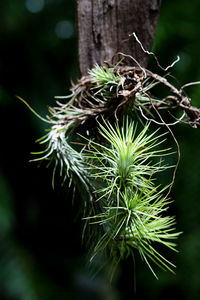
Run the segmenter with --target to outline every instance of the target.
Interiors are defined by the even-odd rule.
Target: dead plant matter
[[[62,104],[57,101],[57,106],[50,110],[52,119],[59,117],[62,124],[68,124],[72,123],[78,125],[90,119],[97,119],[100,115],[107,119],[114,115],[118,118],[123,115],[123,111],[131,110],[134,111],[144,118],[156,122],[158,118],[158,110],[165,109],[165,110],[180,109],[183,113],[182,117],[167,125],[173,125],[179,122],[185,122],[196,128],[200,126],[200,109],[192,106],[190,98],[185,94],[184,89],[186,86],[200,83],[198,82],[193,82],[185,85],[178,89],[167,80],[166,75],[162,76],[154,73],[150,70],[139,67],[127,66],[121,63],[109,68],[107,66],[101,67],[97,65],[90,71],[88,75],[81,78],[77,83],[72,85],[71,92],[72,92],[71,99],[67,104]],[[162,98],[158,99],[152,95],[151,91],[156,84],[161,84],[168,90],[169,94]],[[57,97],[57,99],[64,98],[68,98],[69,96]],[[161,123],[166,125],[164,121]]]

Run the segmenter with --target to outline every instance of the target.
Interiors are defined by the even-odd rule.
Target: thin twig
[[[174,169],[172,180],[172,181],[169,188],[167,195],[165,197],[166,199],[171,192],[172,188],[174,184],[175,179],[177,170],[178,168],[178,166],[180,162],[180,147],[178,142],[175,136],[170,127],[170,126],[167,125],[169,124],[166,124],[162,117],[156,108],[154,106],[154,108],[160,119],[165,125],[168,129],[172,136],[177,146],[178,156],[176,165]]]
[[[116,55],[121,55],[125,57],[131,58],[139,67],[143,72],[144,74],[145,79],[146,77],[146,72],[145,68],[142,67],[137,60],[130,55],[125,54],[121,52],[117,52]]]
[[[139,44],[144,53],[148,54],[149,55],[153,55],[153,56],[156,61],[157,65],[164,71],[166,71],[173,67],[180,59],[180,58],[178,55],[175,61],[170,65],[165,68],[163,68],[160,64],[158,59],[154,53],[150,51],[148,51],[145,49],[144,48],[141,42],[137,36],[135,32],[132,33],[132,34],[136,40]],[[129,36],[131,36],[130,34]]]
[[[194,85],[199,85],[200,83],[200,81],[195,81],[197,82],[191,82],[186,84],[181,87],[180,91],[182,92],[182,90],[186,87]]]
[[[185,116],[185,112],[184,111],[182,115],[179,119],[178,118],[176,122],[171,123],[159,122],[154,119],[149,118],[145,116],[141,107],[139,107],[142,117],[146,119],[148,121],[154,122],[154,123],[158,125],[162,125],[167,126],[165,125],[169,126],[173,126],[181,122],[182,120]],[[155,110],[155,106],[152,101],[152,105]],[[173,117],[175,118],[174,115]]]

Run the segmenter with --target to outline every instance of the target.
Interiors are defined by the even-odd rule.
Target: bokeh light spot
[[[59,21],[56,25],[55,30],[57,37],[61,39],[67,39],[71,38],[74,34],[74,27],[72,23],[72,22],[65,20],[61,21]]]
[[[30,11],[32,13],[38,13],[43,10],[45,3],[45,1],[43,0],[26,0],[25,3],[25,5],[28,11]]]

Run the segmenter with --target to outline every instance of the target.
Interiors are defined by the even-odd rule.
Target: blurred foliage
[[[0,86],[1,136],[0,201],[0,300],[73,299],[129,299],[129,295],[133,293],[133,270],[129,260],[121,266],[111,288],[105,273],[92,280],[86,267],[86,251],[81,244],[81,221],[75,218],[78,207],[78,198],[72,206],[71,199],[72,191],[65,188],[60,189],[59,182],[54,192],[51,187],[51,173],[43,167],[38,169],[27,161],[31,158],[29,152],[39,148],[33,141],[41,135],[44,125],[31,114],[14,96],[19,95],[27,100],[43,117],[47,112],[47,105],[53,105],[55,100],[52,96],[65,94],[69,88],[71,79],[75,81],[78,77],[77,46],[77,38],[75,28],[75,0],[0,0]],[[177,264],[177,276],[159,272],[160,281],[156,281],[142,263],[137,264],[137,294],[131,298],[163,299],[168,295],[173,299],[180,297],[184,299],[199,299],[200,287],[200,184],[200,161],[199,157],[200,137],[199,131],[180,124],[174,130],[181,147],[181,160],[172,194],[174,201],[171,213],[177,216],[178,230],[184,231],[178,242],[179,253],[168,258]],[[179,54],[182,60],[174,67],[173,74],[180,81],[180,85],[190,81],[200,80],[200,45],[199,32],[200,22],[199,18],[200,4],[199,0],[188,1],[163,0],[161,9],[159,22],[153,49],[163,66],[167,66]],[[200,86],[188,87],[187,91],[195,105],[200,106]]]

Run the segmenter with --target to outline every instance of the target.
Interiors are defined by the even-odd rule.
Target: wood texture
[[[78,46],[79,64],[81,75],[85,75],[87,73],[88,69],[92,67],[94,63],[103,64],[104,61],[110,61],[115,53],[119,51],[132,56],[138,60],[141,65],[146,66],[148,59],[147,55],[143,52],[138,44],[132,36],[130,39],[129,35],[135,32],[145,48],[149,51],[151,49],[157,24],[160,2],[160,0],[77,0],[77,12],[78,42]],[[129,63],[133,65],[133,62],[129,61]]]

